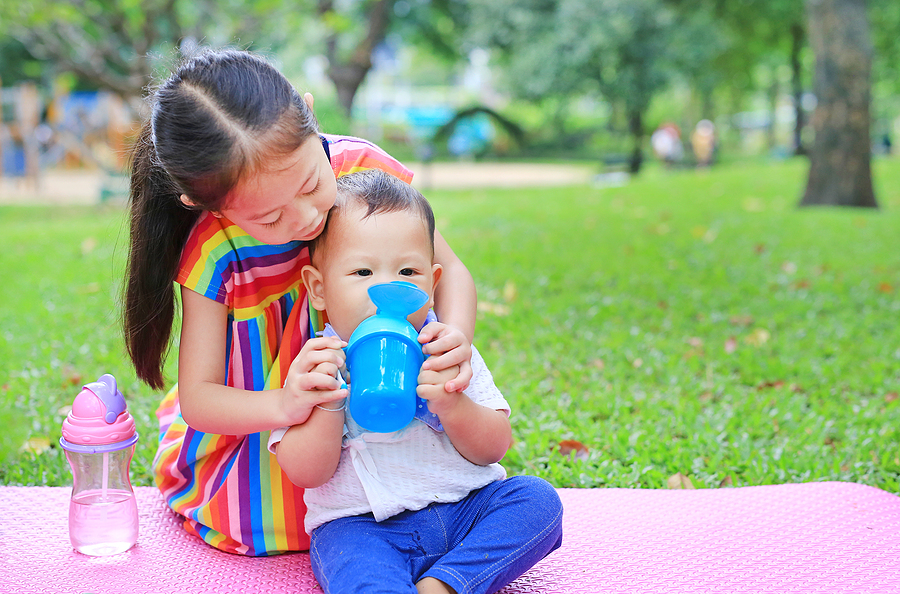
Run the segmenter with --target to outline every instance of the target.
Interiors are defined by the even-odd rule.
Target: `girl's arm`
[[[491,409],[474,402],[465,393],[445,391],[444,386],[448,377],[454,375],[455,370],[451,368],[439,372],[425,370],[420,373],[417,394],[428,401],[429,411],[437,415],[452,444],[462,456],[474,464],[485,465],[496,462],[503,458],[511,443],[511,425],[505,411]]]
[[[340,459],[344,421],[344,410],[324,410],[316,407],[305,424],[292,426],[285,434],[276,447],[276,458],[279,465],[288,477],[296,486],[304,488],[316,488],[328,481],[336,470]],[[328,403],[325,407],[331,409],[341,408],[339,403]]]
[[[424,344],[423,351],[432,357],[426,360],[423,369],[431,369],[439,371],[458,366],[458,373],[447,381],[445,388],[450,392],[465,390],[472,376],[470,361],[472,340],[474,335],[477,299],[475,286],[471,274],[440,234],[435,230],[435,262],[441,264],[443,271],[440,282],[435,289],[435,311],[442,324],[427,324],[420,334],[419,341]]]
[[[323,373],[309,373],[321,363],[331,363],[337,368],[344,364],[339,343],[337,350],[326,348],[329,340],[341,343],[336,339],[309,340],[291,366],[285,388],[261,391],[252,391],[225,386],[226,370],[225,364],[228,315],[228,307],[182,286],[182,327],[179,354],[179,398],[183,417],[186,423],[198,431],[227,435],[244,435],[305,422],[316,404],[344,398],[347,390],[339,390],[338,380]]]
[[[456,255],[438,231],[435,231],[435,262],[441,264],[443,271],[441,279],[435,290],[435,311],[440,321],[461,330],[471,345],[474,338],[477,302],[477,296],[474,281],[470,273],[464,264]]]

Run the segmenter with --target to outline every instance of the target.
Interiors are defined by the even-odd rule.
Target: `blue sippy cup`
[[[346,363],[350,376],[349,411],[354,420],[365,430],[385,433],[400,430],[413,419],[416,407],[416,390],[419,372],[425,357],[418,341],[418,333],[406,317],[420,309],[428,302],[428,295],[410,282],[395,281],[369,286],[368,294],[377,308],[376,314],[363,321],[352,334],[346,348]]]

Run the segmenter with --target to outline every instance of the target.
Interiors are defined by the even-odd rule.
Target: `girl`
[[[358,169],[381,168],[409,182],[412,174],[378,147],[359,139],[319,134],[309,93],[303,99],[282,75],[264,59],[243,51],[209,51],[188,59],[151,97],[151,112],[133,153],[131,188],[131,245],[125,289],[124,324],[126,347],[140,379],[157,389],[163,386],[162,370],[176,309],[173,281],[181,285],[182,324],[178,384],[159,406],[160,443],[154,462],[157,484],[172,509],[185,517],[185,528],[221,550],[254,556],[308,548],[302,491],[289,481],[265,446],[272,428],[303,424],[315,406],[346,397],[334,378],[322,380],[305,365],[317,355],[297,357],[309,336],[309,312],[299,270],[309,262],[306,242],[320,234],[336,195],[335,178]],[[438,233],[435,250],[446,279],[436,297],[436,311],[447,324],[420,334],[432,369],[440,371],[460,365],[460,373],[446,384],[448,391],[465,389],[471,376],[470,360],[475,311],[475,290],[471,276]]]

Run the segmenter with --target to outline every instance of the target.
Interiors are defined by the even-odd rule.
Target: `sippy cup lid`
[[[85,453],[108,452],[126,448],[137,442],[134,419],[126,409],[126,404],[122,393],[118,390],[115,378],[109,374],[105,374],[97,381],[85,385],[73,401],[72,408],[62,425],[61,446],[66,450]]]

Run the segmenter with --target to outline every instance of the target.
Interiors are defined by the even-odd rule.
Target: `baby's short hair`
[[[337,198],[334,206],[329,213],[328,221],[321,234],[309,243],[310,255],[314,252],[317,245],[325,239],[333,220],[341,215],[342,208],[355,202],[366,207],[364,219],[377,214],[396,212],[409,212],[420,216],[428,231],[432,254],[434,249],[435,220],[432,208],[427,200],[420,192],[404,181],[379,169],[370,169],[342,176],[337,179]]]

